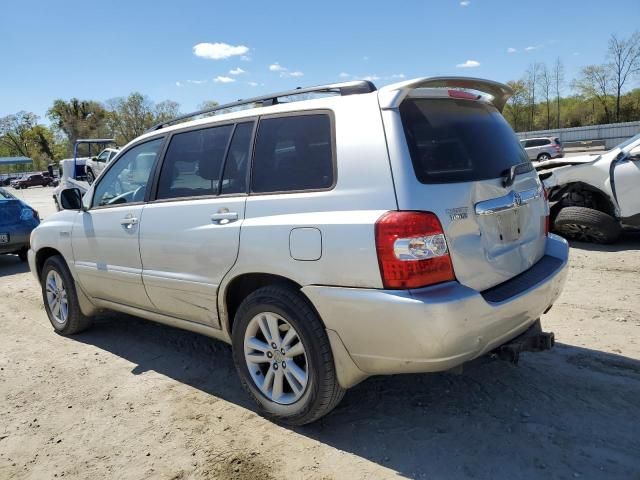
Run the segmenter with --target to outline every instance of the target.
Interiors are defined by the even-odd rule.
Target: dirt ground
[[[518,368],[498,361],[472,365],[461,374],[411,375],[369,379],[348,392],[336,410],[320,422],[303,428],[282,428],[258,416],[240,386],[226,345],[204,337],[119,314],[101,315],[92,330],[69,339],[54,333],[43,310],[40,289],[25,264],[10,256],[0,257],[0,479],[100,478],[223,479],[260,479],[489,478],[581,478],[640,479],[640,235],[629,235],[611,248],[573,244],[568,284],[559,301],[543,319],[544,329],[555,331],[558,346],[550,352],[523,355]],[[34,189],[21,193],[46,216],[51,212],[50,189]]]

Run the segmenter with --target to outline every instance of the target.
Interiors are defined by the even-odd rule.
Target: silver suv
[[[533,161],[545,161],[554,158],[562,158],[564,155],[564,149],[558,137],[545,137],[543,138],[533,138],[521,139],[520,142],[528,156],[529,159]]]
[[[127,145],[83,197],[74,188],[61,192],[62,211],[48,218],[32,233],[29,265],[41,284],[45,308],[55,330],[67,336],[85,329],[99,309],[109,309],[201,333],[230,343],[241,382],[265,415],[285,423],[301,425],[318,419],[336,406],[346,390],[371,375],[447,371],[488,353],[516,362],[520,352],[548,349],[553,345],[553,334],[541,332],[539,319],[561,294],[567,272],[568,244],[548,231],[548,207],[540,181],[500,111],[511,93],[507,86],[486,80],[444,77],[416,79],[376,89],[370,82],[358,81],[284,92],[226,105],[192,115],[218,114],[185,122],[191,115],[160,125]]]

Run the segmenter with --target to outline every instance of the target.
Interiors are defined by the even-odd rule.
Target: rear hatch
[[[506,281],[531,267],[543,256],[546,242],[545,221],[547,209],[541,184],[526,154],[513,131],[495,106],[476,95],[443,89],[421,89],[415,91],[400,104],[399,114],[410,157],[406,162],[410,162],[415,179],[398,188],[406,189],[398,197],[399,209],[431,211],[439,217],[446,237],[456,278],[461,283],[480,292]]]

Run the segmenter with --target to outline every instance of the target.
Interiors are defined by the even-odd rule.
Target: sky
[[[552,63],[559,57],[565,64],[567,81],[575,77],[583,65],[604,62],[608,39],[613,32],[625,38],[640,27],[640,0],[515,0],[390,0],[301,2],[293,1],[140,0],[91,2],[72,0],[5,0],[0,25],[0,117],[23,110],[34,112],[46,123],[46,112],[55,99],[81,98],[102,101],[140,91],[156,102],[169,99],[179,102],[183,112],[196,110],[203,101],[215,100],[221,103],[291,88],[356,79],[370,79],[378,86],[416,77],[438,75],[465,75],[504,81],[520,78],[533,61]]]

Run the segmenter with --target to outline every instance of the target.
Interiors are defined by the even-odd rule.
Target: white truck
[[[83,195],[109,162],[115,157],[119,150],[118,148],[104,148],[97,157],[91,156],[91,148],[94,144],[102,146],[111,144],[115,145],[115,139],[77,139],[74,143],[74,157],[60,161],[59,182],[58,186],[54,191],[53,197],[56,208],[59,212],[61,206],[60,199],[60,192],[69,188],[78,188]],[[78,147],[81,145],[87,145],[89,152],[89,157],[78,157]]]
[[[601,155],[589,155],[550,160],[538,163],[535,167],[543,181],[550,202],[552,229],[561,235],[571,239],[596,243],[614,243],[625,229],[640,229],[640,133]]]

